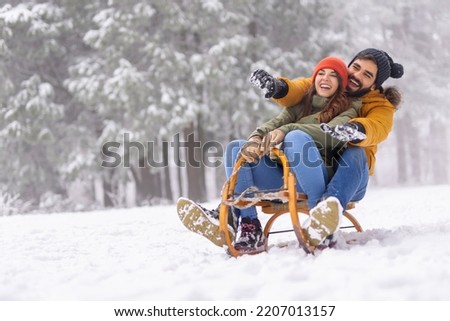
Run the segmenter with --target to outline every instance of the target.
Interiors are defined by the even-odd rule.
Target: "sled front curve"
[[[297,193],[296,186],[296,179],[295,174],[291,172],[287,158],[281,150],[273,148],[271,153],[277,157],[282,165],[283,171],[283,185],[280,190],[267,192],[263,191],[259,192],[255,192],[253,197],[248,197],[243,193],[236,197],[235,190],[238,174],[240,169],[247,161],[240,155],[233,168],[232,175],[225,183],[222,189],[221,202],[219,218],[221,235],[226,244],[229,254],[235,257],[245,254],[256,254],[260,252],[242,253],[236,250],[233,244],[234,240],[232,240],[228,231],[228,210],[230,206],[241,208],[252,206],[260,206],[263,213],[272,215],[264,227],[265,245],[265,250],[267,250],[269,237],[274,221],[283,214],[289,213],[293,229],[300,246],[307,253],[314,253],[315,248],[309,244],[301,225],[298,212],[309,215],[309,209],[306,195],[302,193]],[[354,203],[350,203],[343,215],[352,223],[352,227],[361,232],[362,228],[358,221],[347,210],[354,207]]]

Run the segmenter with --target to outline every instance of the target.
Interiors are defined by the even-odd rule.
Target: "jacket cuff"
[[[279,99],[284,97],[287,95],[289,88],[286,82],[282,79],[277,79],[276,82],[277,82],[276,87],[277,87],[276,94],[272,97],[275,99]]]

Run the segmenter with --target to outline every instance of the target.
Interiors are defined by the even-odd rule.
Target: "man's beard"
[[[346,95],[349,97],[357,98],[361,97],[370,91],[370,88],[364,88],[366,89],[362,89],[352,92],[348,92],[347,90]]]

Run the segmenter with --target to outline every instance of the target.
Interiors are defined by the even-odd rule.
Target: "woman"
[[[320,124],[325,123],[331,126],[342,124],[357,116],[361,105],[361,100],[350,100],[344,93],[348,80],[346,64],[340,59],[335,57],[327,57],[319,62],[315,68],[312,77],[314,84],[298,105],[291,108],[284,109],[279,115],[260,126],[251,134],[247,142],[240,140],[231,142],[227,147],[225,155],[225,162],[227,177],[231,175],[232,169],[240,151],[247,162],[253,163],[262,156],[258,163],[245,165],[239,173],[235,192],[240,193],[252,186],[262,190],[279,188],[283,184],[282,169],[276,162],[266,155],[273,146],[283,142],[283,149],[297,180],[297,189],[307,195],[310,208],[315,206],[324,192],[327,183],[333,174],[333,157],[346,143],[335,139],[321,131]],[[243,252],[252,252],[261,250],[264,245],[263,235],[255,206],[241,210],[235,210],[241,219],[241,235],[235,243],[236,250]]]

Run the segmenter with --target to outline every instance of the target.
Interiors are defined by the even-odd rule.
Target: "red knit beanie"
[[[315,79],[315,78],[319,70],[327,68],[332,69],[341,77],[342,81],[342,85],[344,89],[346,88],[348,81],[348,72],[347,67],[344,61],[339,58],[335,57],[326,57],[319,62],[315,68],[312,77],[314,83]]]

